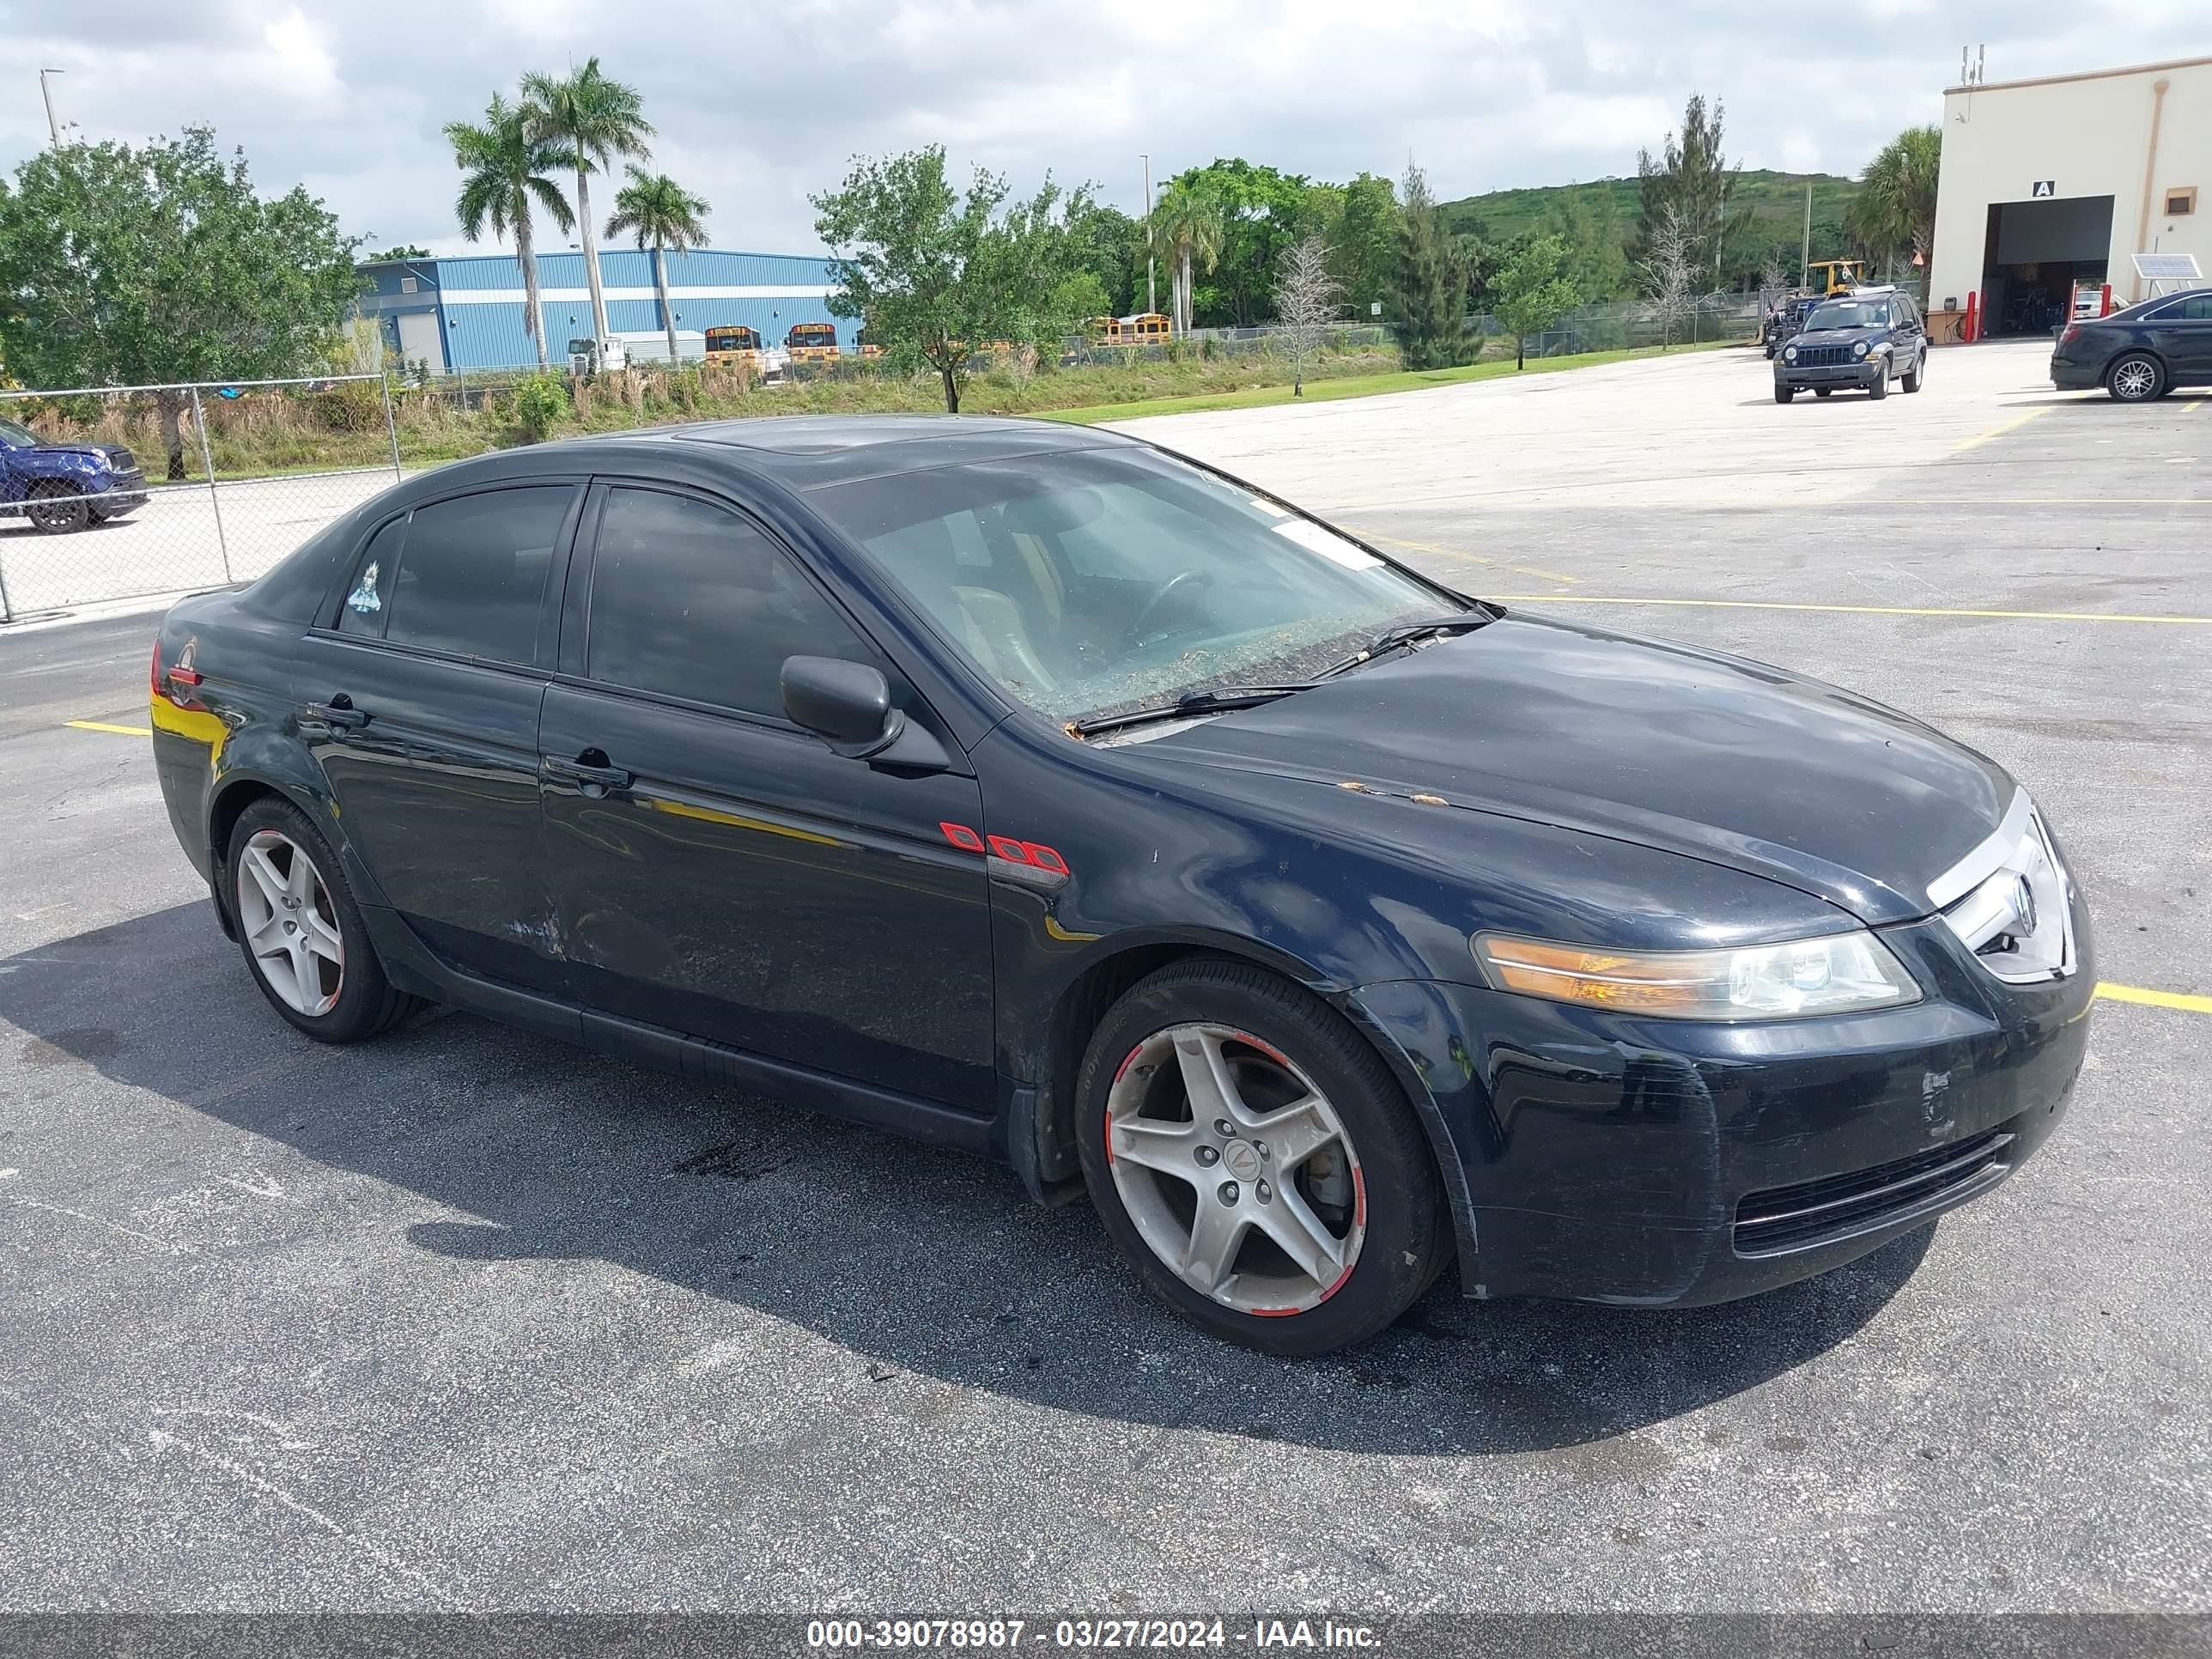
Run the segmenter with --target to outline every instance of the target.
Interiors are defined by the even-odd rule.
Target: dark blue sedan
[[[2069,323],[2060,332],[2051,358],[2051,376],[2056,388],[2072,390],[2106,388],[2114,400],[2133,403],[2151,401],[2179,386],[2212,385],[2212,287],[2143,301],[2102,318]]]
[[[1087,1194],[1137,1274],[1206,1329],[1278,1353],[1318,1353],[1378,1332],[1455,1261],[1466,1293],[1677,1305],[1747,1295],[1847,1262],[2002,1182],[2052,1133],[2085,1053],[2094,975],[2085,911],[2049,822],[1994,762],[1860,696],[1729,656],[1507,611],[1443,587],[1263,490],[1116,434],[1029,422],[881,417],[725,422],[491,454],[410,479],[337,521],[250,588],[181,602],[161,623],[151,670],[155,757],[170,820],[267,1002],[307,1037],[354,1042],[436,1000],[613,1054],[1003,1159],[1042,1202]]]

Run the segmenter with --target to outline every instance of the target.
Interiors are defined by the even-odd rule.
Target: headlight
[[[1863,341],[1855,343],[1853,352],[1855,358],[1863,358],[1868,356],[1869,348],[1868,343]]]
[[[1918,1000],[1919,988],[1888,950],[1870,933],[1861,931],[1774,945],[1673,951],[1617,951],[1490,934],[1477,935],[1473,951],[1496,985],[1507,991],[1640,1016],[1719,1021],[1779,1019],[1899,1006]]]
[[[1788,362],[1795,362],[1798,355],[1798,351],[1796,346],[1792,345],[1785,348],[1783,354],[1784,360]]]

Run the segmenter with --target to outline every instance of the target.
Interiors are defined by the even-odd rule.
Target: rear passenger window
[[[382,599],[386,640],[497,662],[526,664],[534,657],[540,609],[552,557],[574,492],[570,485],[497,489],[417,508],[409,520],[396,577]],[[349,592],[340,622],[364,597],[365,564]]]
[[[382,636],[389,613],[389,601],[397,575],[408,519],[404,515],[382,526],[371,539],[351,581],[338,614],[337,627],[341,633]]]
[[[586,674],[603,682],[781,718],[780,673],[786,658],[802,653],[877,663],[878,657],[780,549],[742,516],[696,499],[647,489],[611,490],[603,508],[592,570],[586,652]]]

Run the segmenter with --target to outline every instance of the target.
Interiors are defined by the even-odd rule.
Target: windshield
[[[979,666],[1018,701],[1061,722],[1114,714],[1218,686],[1301,678],[1330,665],[1386,627],[1465,613],[1467,605],[1387,564],[1349,539],[1188,465],[1148,450],[1111,448],[975,463],[823,488],[809,497],[826,518],[852,538]]]
[[[1891,319],[1887,301],[1849,301],[1820,305],[1812,313],[1806,325],[1808,331],[1832,329],[1852,329],[1887,326]]]
[[[0,418],[0,442],[9,447],[37,447],[40,441],[29,429],[12,421]]]

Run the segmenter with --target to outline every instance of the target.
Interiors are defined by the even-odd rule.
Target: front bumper
[[[1462,1237],[1474,1244],[1462,1276],[1469,1294],[1542,1296],[1637,1305],[1688,1305],[1734,1299],[1818,1274],[1872,1250],[2001,1182],[2041,1146],[2062,1116],[2085,1051],[2094,980],[2084,920],[2076,909],[2078,970],[2063,981],[2013,988],[1983,972],[1938,920],[1882,931],[1924,988],[1919,1004],[1864,1016],[1730,1026],[1635,1019],[1468,986],[1407,981],[1364,988],[1357,995],[1368,1019],[1397,1039],[1426,1083],[1466,1179]]]
[[[1806,365],[1788,363],[1778,357],[1774,360],[1775,383],[1778,386],[1796,390],[1826,388],[1869,388],[1885,372],[1886,358],[1872,355],[1868,358],[1838,365]]]
[[[118,517],[144,505],[150,497],[143,471],[126,474],[114,475],[105,487],[88,493],[93,511],[103,519]]]

